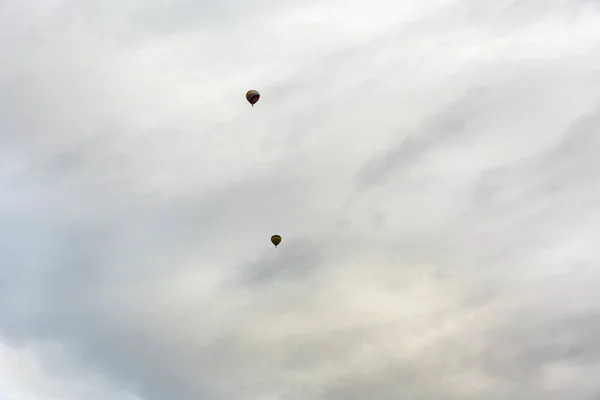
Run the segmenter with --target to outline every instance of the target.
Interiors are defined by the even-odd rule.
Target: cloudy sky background
[[[0,400],[199,400],[355,399],[502,400],[600,399],[600,248],[596,248],[600,232],[600,3],[594,0],[244,1],[160,1],[0,0]],[[253,109],[243,96],[252,87],[263,94]],[[284,240],[277,250],[268,241],[277,232]]]

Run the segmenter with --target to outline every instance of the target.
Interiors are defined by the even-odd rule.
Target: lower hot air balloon
[[[246,94],[246,98],[247,100],[252,106],[253,107],[255,103],[257,103],[260,98],[260,95],[258,91],[254,90],[249,90]]]
[[[281,236],[277,235],[273,235],[271,238],[271,241],[276,248],[281,242]]]

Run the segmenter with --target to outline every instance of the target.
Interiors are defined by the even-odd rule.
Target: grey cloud
[[[531,240],[542,240],[554,231],[547,225],[554,222],[559,217],[562,221],[562,229],[568,229],[584,222],[597,202],[598,195],[595,185],[599,177],[597,171],[600,166],[596,157],[590,152],[598,145],[596,131],[600,121],[597,115],[591,115],[573,123],[572,127],[564,133],[563,139],[542,154],[505,167],[486,172],[474,190],[474,204],[473,213],[479,221],[487,216],[497,220],[512,219],[519,222],[520,234],[515,240],[512,245],[528,240],[524,235],[529,234]],[[562,236],[560,232],[555,233]]]
[[[166,201],[158,196],[136,196],[125,204],[129,222],[123,225],[118,222],[121,212],[113,202],[106,202],[91,219],[69,224],[60,217],[65,215],[63,207],[54,207],[59,214],[54,221],[30,221],[29,227],[19,218],[21,231],[11,231],[5,226],[3,235],[13,234],[12,240],[4,242],[5,261],[10,262],[11,268],[2,270],[7,290],[2,292],[3,333],[21,343],[45,339],[68,341],[74,356],[84,363],[107,371],[126,387],[138,387],[151,398],[161,398],[167,393],[177,392],[180,398],[195,398],[200,391],[215,391],[210,397],[219,398],[216,393],[226,389],[214,387],[215,374],[227,374],[223,369],[232,367],[225,354],[239,348],[219,338],[196,351],[194,356],[211,364],[208,370],[192,368],[188,377],[175,370],[161,370],[175,361],[181,354],[172,353],[170,339],[147,334],[148,327],[139,320],[150,314],[150,323],[162,326],[161,319],[176,330],[181,321],[167,310],[148,305],[148,301],[161,302],[161,280],[185,271],[177,266],[191,255],[209,251],[210,245],[220,242],[232,250],[240,249],[236,232],[254,229],[243,216],[273,213],[273,207],[263,199],[278,197],[274,193],[293,185],[275,176],[267,181],[246,180],[243,184],[216,194],[204,195],[199,194]],[[285,244],[292,252],[269,266],[266,259],[253,265],[252,275],[259,274],[265,284],[278,281],[279,272],[292,277],[315,268],[314,249],[301,241],[287,240]],[[43,170],[47,178],[79,172],[60,166]],[[256,244],[276,255],[265,234]],[[225,267],[200,262],[195,267],[209,271]],[[209,304],[198,304],[198,308],[184,311],[193,315],[209,308]],[[219,225],[220,233],[207,239],[207,231],[212,230]],[[137,210],[130,206],[141,200],[146,200],[145,206]],[[297,258],[303,253],[293,250],[305,247],[307,252],[304,260]],[[29,238],[30,248],[19,248],[25,237]],[[227,208],[226,220],[215,211]],[[31,240],[36,237],[42,241],[37,249]],[[156,335],[171,335],[162,327]],[[11,249],[18,252],[11,258],[6,257]],[[194,374],[207,374],[206,380],[198,378]],[[89,207],[93,209],[99,202],[93,201]],[[175,342],[175,347],[180,350],[183,344]],[[157,369],[148,369],[149,365],[157,365]],[[218,360],[224,365],[217,368]],[[203,286],[200,278],[198,288]],[[195,362],[186,356],[188,362]]]
[[[517,68],[509,51],[521,52],[519,32],[502,38],[503,28],[533,24],[538,1],[515,5],[511,15],[497,5],[460,1],[383,34],[365,33],[364,42],[308,52],[298,44],[277,42],[275,51],[243,30],[259,21],[278,32],[276,14],[309,4],[221,3],[215,6],[183,1],[122,9],[123,3],[64,3],[34,13],[33,6],[17,6],[37,26],[27,38],[17,27],[11,50],[18,57],[0,67],[2,93],[0,197],[0,331],[10,346],[35,349],[49,377],[77,381],[90,374],[102,375],[113,389],[136,393],[142,400],[347,398],[424,399],[591,399],[597,394],[598,301],[595,297],[598,259],[593,243],[600,226],[593,213],[598,201],[597,129],[600,121],[585,102],[597,86],[597,75],[578,64],[595,60],[595,55],[548,54],[557,61],[545,69],[528,57]],[[462,47],[463,35],[441,44],[441,35],[461,25],[460,12],[470,8],[473,45],[484,45],[476,33],[507,41],[490,66]],[[508,146],[502,131],[525,126],[543,113],[545,120],[571,126],[561,135],[535,133],[519,138],[519,161],[493,150]],[[252,110],[244,102],[245,83],[265,75],[264,99]],[[192,42],[201,56],[171,60],[155,48],[183,49]],[[551,2],[542,11],[548,22],[581,3]],[[262,71],[243,74],[243,58],[260,48]],[[458,147],[471,170],[452,169]],[[53,354],[43,351],[44,343],[53,342],[65,352]],[[522,98],[530,113],[518,113],[512,102]],[[273,232],[285,239],[277,250],[268,241]],[[545,101],[553,89],[563,113]],[[244,86],[236,100],[245,107],[229,104],[238,84]],[[156,55],[166,62],[153,71],[148,63]],[[73,46],[80,34],[91,48]],[[80,60],[96,68],[74,69]],[[486,160],[471,156],[477,151],[486,152]],[[210,34],[210,45],[195,37]],[[224,50],[203,57],[208,48]],[[417,167],[430,168],[414,178]],[[349,102],[357,92],[364,101]],[[585,39],[578,30],[572,40]]]
[[[376,156],[357,172],[356,180],[359,188],[362,189],[373,185],[385,183],[389,175],[399,171],[408,172],[411,166],[430,150],[437,146],[442,146],[466,134],[465,125],[468,121],[468,113],[476,113],[476,104],[481,102],[484,89],[472,90],[465,94],[463,99],[445,108],[432,117],[427,118],[417,132],[406,135],[399,144],[384,154]]]
[[[286,255],[289,261],[285,262],[275,252],[275,256],[271,252],[267,252],[258,260],[249,264],[242,272],[242,279],[243,283],[264,285],[268,283],[273,284],[282,283],[289,280],[297,281],[308,277],[320,265],[322,261],[319,256],[320,250],[320,246],[311,243],[307,240],[295,240],[290,242],[286,240],[286,246],[290,248]]]

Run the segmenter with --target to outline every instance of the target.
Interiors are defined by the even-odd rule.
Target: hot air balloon
[[[260,99],[260,95],[258,91],[254,90],[250,90],[246,93],[246,97],[247,101],[252,105],[252,108],[256,102]]]
[[[271,238],[271,241],[276,248],[281,242],[281,236],[277,235],[273,235]]]

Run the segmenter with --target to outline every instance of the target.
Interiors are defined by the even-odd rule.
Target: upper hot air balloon
[[[256,102],[260,99],[260,95],[258,91],[254,90],[250,90],[246,93],[246,97],[247,101],[252,105],[252,108]]]
[[[281,236],[277,235],[273,235],[271,238],[271,241],[274,245],[276,248],[281,242]]]

